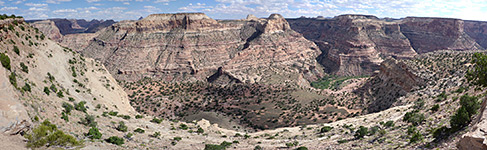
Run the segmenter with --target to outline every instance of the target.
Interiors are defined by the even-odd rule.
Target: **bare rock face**
[[[393,58],[389,58],[381,63],[380,67],[379,72],[375,75],[367,82],[365,86],[354,92],[362,93],[364,98],[365,97],[370,99],[367,110],[370,112],[376,112],[384,110],[391,107],[395,103],[396,99],[402,96],[416,88],[422,86],[426,84],[425,80],[421,78],[414,74],[412,70],[403,62],[397,60]]]
[[[342,15],[331,19],[315,19],[311,18],[289,19],[292,29],[303,34],[308,39],[312,40],[320,47],[322,54],[317,60],[326,68],[328,73],[334,73],[340,75],[349,75],[347,76],[370,74],[375,70],[377,70],[379,65],[382,61],[383,57],[390,56],[405,58],[413,57],[416,53],[409,43],[409,41],[401,32],[398,22],[388,22],[380,20],[376,16],[360,15]]]
[[[487,132],[487,108],[486,110],[487,100],[485,99],[484,99],[479,112],[480,112],[479,116],[473,121],[473,127],[470,132],[464,134],[460,140],[457,144],[457,148],[461,150],[483,150],[487,149],[487,136],[486,138]]]
[[[472,38],[481,46],[485,49],[486,47],[487,49],[487,22],[481,21],[464,21],[464,31]]]
[[[281,15],[273,14],[268,19],[223,21],[219,22],[208,17],[202,13],[180,13],[176,14],[154,14],[138,21],[126,21],[118,23],[101,31],[97,35],[82,52],[86,55],[102,61],[111,73],[118,79],[135,81],[145,77],[158,78],[168,81],[191,81],[198,80],[207,81],[210,76],[217,77],[224,74],[227,78],[241,82],[265,82],[272,77],[263,77],[270,72],[283,76],[287,74],[300,74],[304,78],[310,79],[317,78],[321,73],[320,68],[315,59],[320,53],[315,44],[307,40],[298,33],[290,29],[289,24]]]
[[[31,24],[34,27],[38,29],[50,39],[54,41],[55,41],[59,42],[62,38],[63,36],[60,31],[58,27],[57,27],[53,21],[45,20],[43,21],[39,21],[35,23]]]
[[[57,42],[66,43],[61,45],[76,49],[80,48],[79,45],[85,46],[86,40],[86,35],[81,35],[77,37],[78,33],[94,33],[102,29],[115,23],[115,21],[111,20],[95,20],[87,21],[83,19],[49,19],[47,20],[30,20],[26,22],[30,23],[33,27],[37,28],[49,38]],[[67,39],[63,39],[66,35],[71,35]]]
[[[464,31],[464,21],[459,19],[437,18],[409,17],[407,17],[401,21],[401,30],[405,36],[409,39],[413,48],[419,53],[424,53],[439,50],[475,50],[482,49],[480,45],[466,33]]]

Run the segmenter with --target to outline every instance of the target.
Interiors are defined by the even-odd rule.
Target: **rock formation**
[[[464,21],[459,19],[437,18],[413,17],[407,17],[401,21],[401,32],[408,38],[411,43],[411,46],[419,53],[424,53],[439,50],[476,50],[481,49],[481,45],[477,44],[475,40],[468,36],[468,34],[464,32]]]
[[[407,58],[416,55],[410,44],[408,39],[401,33],[399,23],[395,22],[388,22],[380,20],[376,16],[360,15],[343,15],[330,19],[315,19],[311,18],[288,19],[293,29],[303,34],[308,39],[313,41],[319,46],[322,51],[322,55],[318,59],[321,64],[323,64],[328,73],[332,73],[351,76],[358,75],[370,74],[375,70],[377,70],[380,63],[384,57],[391,56],[403,58]]]
[[[464,31],[472,38],[481,46],[485,49],[487,48],[487,22],[483,21],[464,21]]]
[[[97,33],[98,35],[90,41],[89,46],[82,52],[87,56],[92,57],[103,62],[114,76],[118,79],[134,81],[146,77],[159,78],[167,81],[198,80],[206,81],[212,75],[222,71],[233,79],[240,80],[237,82],[261,82],[272,79],[269,72],[273,72],[278,76],[286,76],[286,74],[301,74],[302,78],[315,79],[321,74],[320,68],[315,59],[320,53],[315,45],[290,28],[288,23],[281,15],[275,14],[266,19],[251,20],[217,21],[210,18],[202,13],[180,13],[176,14],[154,14],[138,21],[126,21],[118,23]]]

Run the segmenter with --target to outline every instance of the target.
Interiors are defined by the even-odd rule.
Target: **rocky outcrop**
[[[439,18],[413,17],[407,17],[401,21],[401,30],[404,35],[408,38],[411,43],[412,47],[419,53],[423,53],[430,52],[438,50],[476,50],[481,49],[480,45],[466,33],[464,31],[464,21],[459,19]]]
[[[40,21],[33,23],[31,23],[32,26],[38,29],[50,39],[57,42],[61,41],[63,36],[60,31],[58,27],[56,26],[55,22],[48,20],[42,20],[44,21]]]
[[[471,130],[462,136],[462,137],[457,144],[457,148],[461,150],[483,150],[487,149],[487,136],[486,138],[487,132],[487,111],[486,107],[487,103],[487,99],[486,101],[485,97],[481,106],[480,113],[476,119],[472,121],[472,126],[473,126]]]
[[[481,46],[485,49],[487,48],[487,22],[483,21],[464,21],[464,31],[472,38]]]
[[[416,53],[412,48],[408,40],[401,32],[399,23],[395,22],[388,22],[380,20],[376,16],[360,15],[342,15],[331,19],[318,19],[310,18],[288,19],[293,30],[302,33],[304,37],[313,41],[320,47],[322,54],[318,59],[320,63],[324,65],[328,72],[340,75],[346,75],[350,76],[359,75],[370,74],[377,69],[383,58],[387,56],[391,56],[403,58],[413,57]]]
[[[426,81],[414,74],[412,70],[403,62],[397,60],[393,58],[389,58],[381,63],[380,67],[380,71],[376,74],[361,88],[354,92],[361,94],[363,98],[369,99],[367,108],[368,112],[376,112],[384,110],[389,108],[393,106],[393,105],[399,97],[403,96],[414,89],[418,87],[426,85]]]
[[[206,81],[221,68],[225,73],[242,82],[265,82],[271,80],[270,73],[279,76],[285,76],[291,74],[299,74],[308,79],[315,79],[321,74],[320,68],[315,59],[320,53],[316,45],[307,40],[298,33],[290,29],[289,24],[281,15],[274,14],[266,19],[249,20],[217,21],[212,19],[201,13],[179,13],[177,14],[154,14],[138,21],[126,21],[115,24],[98,33],[99,35],[94,38],[83,52],[86,56],[92,57],[103,62],[109,70],[117,79],[134,81],[145,77],[158,78],[168,81],[190,81],[199,80]]]

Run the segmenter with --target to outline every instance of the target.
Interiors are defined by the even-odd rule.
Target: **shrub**
[[[203,150],[224,150],[232,144],[231,142],[223,141],[220,145],[212,144],[205,144],[205,149]]]
[[[420,124],[425,120],[425,116],[424,115],[417,112],[407,112],[404,116],[403,121],[406,121],[413,124],[415,126],[419,125]]]
[[[95,117],[91,115],[86,114],[85,117],[86,118],[81,118],[79,123],[84,125],[87,126],[91,127],[95,127],[97,126],[97,122],[95,122]]]
[[[138,128],[134,130],[134,132],[139,133],[144,133],[146,131],[140,128]]]
[[[65,120],[65,122],[69,122],[69,116],[64,112],[62,112],[61,116],[62,114],[61,119]]]
[[[11,70],[10,59],[6,54],[2,53],[0,53],[0,61],[3,67],[7,69],[7,70]]]
[[[141,115],[136,115],[135,118],[138,119],[140,119],[144,117]]]
[[[296,150],[308,150],[308,148],[303,146],[296,148]]]
[[[263,150],[263,148],[259,145],[258,145],[254,147],[254,150]]]
[[[70,114],[71,110],[74,108],[73,105],[69,104],[70,103],[63,102],[62,106],[65,110],[64,111],[65,113]]]
[[[112,116],[117,116],[118,112],[114,111],[110,111],[108,114]]]
[[[17,46],[13,46],[13,51],[18,55],[20,55],[20,51],[18,47]]]
[[[468,80],[468,81],[472,82],[476,85],[479,85],[485,87],[487,86],[487,73],[486,75],[487,69],[487,55],[480,53],[476,53],[473,55],[472,64],[474,64],[474,69],[468,71],[466,75],[466,77]]]
[[[161,135],[160,132],[156,132],[153,134],[149,136],[156,138],[157,138]]]
[[[123,121],[120,121],[118,126],[116,128],[117,130],[123,132],[127,132],[128,128]]]
[[[356,137],[354,138],[360,139],[358,138],[363,138],[364,136],[368,134],[368,128],[363,126],[360,126],[358,130],[356,131],[354,136]]]
[[[439,110],[439,106],[440,105],[436,104],[430,109],[432,112],[435,112]]]
[[[23,91],[31,92],[31,86],[27,83],[25,83],[25,84],[22,88]]]
[[[157,119],[155,116],[150,122],[156,123],[159,124],[163,121],[162,117],[161,119]]]
[[[422,141],[423,139],[423,135],[418,131],[416,132],[412,135],[410,139],[410,143],[416,143],[418,141]]]
[[[384,124],[385,127],[394,127],[394,123],[391,119],[390,121],[388,121],[385,123]]]
[[[173,140],[178,141],[182,140],[182,138],[180,137],[174,137]]]
[[[187,130],[188,128],[188,126],[186,124],[182,123],[181,123],[179,127],[179,128],[183,130]]]
[[[87,101],[82,101],[80,102],[75,104],[75,106],[74,106],[76,110],[81,111],[86,113],[87,109],[85,106],[86,102]]]
[[[199,127],[196,132],[199,134],[204,133],[204,130],[200,127]]]
[[[91,127],[88,133],[87,133],[84,135],[91,139],[101,139],[102,135],[102,133],[100,133],[98,128],[94,127]]]
[[[46,93],[48,95],[50,95],[50,91],[48,87],[44,87],[44,91],[43,89],[44,93]]]
[[[24,136],[27,140],[27,145],[25,145],[29,148],[39,148],[44,146],[47,144],[50,146],[61,146],[65,147],[72,146],[76,146],[81,144],[81,142],[77,140],[77,139],[70,135],[65,134],[63,131],[57,129],[56,125],[52,124],[47,120],[45,120],[45,121],[35,128],[29,133],[24,135]]]
[[[105,139],[106,142],[111,143],[116,145],[120,145],[119,146],[123,144],[124,144],[124,139],[116,136],[112,136],[107,139]]]
[[[28,67],[29,66],[27,66],[22,62],[21,61],[20,66],[22,71],[26,73],[28,73],[29,72]]]
[[[57,93],[57,97],[62,98],[64,97],[63,93],[60,89]]]
[[[463,127],[468,125],[471,121],[472,116],[475,115],[480,107],[480,104],[477,97],[474,96],[470,96],[466,94],[460,98],[460,104],[461,106],[451,118],[450,120],[450,124],[453,129],[457,130]]]
[[[328,132],[334,128],[330,126],[325,126],[320,129],[320,133],[323,133]]]
[[[17,88],[16,76],[15,73],[12,72],[9,76],[9,80],[12,85],[16,88]]]

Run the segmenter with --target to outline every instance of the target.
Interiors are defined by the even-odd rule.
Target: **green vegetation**
[[[57,129],[56,125],[52,124],[47,120],[45,120],[45,121],[35,128],[29,133],[24,135],[24,136],[27,140],[27,145],[25,145],[29,148],[39,148],[44,146],[47,144],[49,147],[54,146],[70,147],[75,146],[81,145],[82,143],[72,136],[64,133],[63,131]]]
[[[339,89],[343,82],[350,79],[365,78],[369,76],[343,76],[329,75],[331,76],[327,76],[317,81],[311,83],[311,86],[318,89]]]
[[[118,114],[118,112],[114,111],[110,111],[108,114],[111,116],[117,116]]]
[[[460,98],[460,104],[461,106],[451,118],[450,123],[450,124],[452,128],[457,130],[463,127],[468,125],[471,121],[472,116],[475,115],[480,107],[480,102],[478,101],[478,97],[473,96],[469,96],[467,93]]]
[[[135,116],[136,119],[140,119],[144,117],[143,116],[138,114],[138,115]]]
[[[207,144],[205,145],[205,149],[203,150],[224,150],[232,144],[232,143],[225,141],[223,141],[220,145],[212,144]]]
[[[146,131],[140,128],[138,128],[134,130],[134,132],[139,133],[144,133]]]
[[[436,104],[433,106],[432,107],[430,110],[433,112],[435,112],[439,110],[439,104]]]
[[[28,83],[24,83],[26,84],[22,87],[22,91],[31,92],[31,87]]]
[[[10,59],[6,54],[2,53],[0,53],[0,61],[3,67],[7,69],[7,70],[11,70]]]
[[[403,121],[405,121],[411,123],[415,126],[416,126],[422,123],[425,119],[425,118],[424,114],[422,114],[418,112],[415,110],[416,111],[408,112],[404,115]]]
[[[85,113],[86,113],[87,109],[85,106],[86,102],[87,101],[82,101],[80,102],[75,104],[75,106],[74,106],[76,110],[81,111]]]
[[[186,130],[188,129],[188,126],[186,124],[182,123],[181,123],[179,127],[179,129]]]
[[[294,147],[299,145],[299,142],[297,141],[293,141],[295,142],[290,142],[285,144],[287,148],[288,147],[289,148]]]
[[[16,16],[13,14],[9,16],[6,14],[2,14],[4,15],[0,15],[0,20],[3,20],[9,18],[24,18],[21,16]]]
[[[95,127],[91,127],[88,133],[87,133],[84,135],[91,139],[101,139],[102,135],[99,131],[99,129]]]
[[[124,144],[124,139],[120,137],[114,136],[112,136],[107,139],[105,139],[106,142],[111,143],[117,145],[121,146],[120,145]]]
[[[84,125],[87,126],[91,127],[95,127],[97,126],[97,122],[95,122],[95,117],[91,115],[86,114],[85,117],[86,118],[81,118],[79,123]]]
[[[123,121],[120,121],[118,126],[116,128],[117,130],[123,132],[127,132],[128,128]]]
[[[50,95],[50,91],[48,87],[44,87],[44,91],[43,89],[44,93],[46,93],[48,95]]]
[[[20,55],[20,51],[18,47],[17,46],[13,46],[13,51],[18,55]]]
[[[9,80],[12,85],[16,88],[17,88],[17,84],[16,77],[15,73],[12,72],[9,76]]]
[[[368,134],[368,128],[363,126],[360,126],[358,130],[356,131],[354,137],[355,135],[355,138],[359,139],[364,137],[364,136]]]
[[[330,126],[325,126],[320,129],[320,133],[323,133],[328,132],[334,128]]]
[[[296,148],[296,150],[308,150],[308,148],[303,146]]]
[[[199,134],[200,134],[204,133],[204,130],[200,127],[199,127],[196,132]]]
[[[155,117],[149,122],[157,123],[158,124],[162,123],[163,119],[164,118],[158,119]]]
[[[473,70],[469,70],[466,76],[468,80],[472,82],[476,85],[487,87],[487,73],[486,75],[487,69],[487,55],[485,54],[480,53],[476,53],[473,55],[472,64],[474,64],[474,68]]]
[[[60,89],[57,93],[57,97],[62,98],[64,97],[64,95],[62,91]]]
[[[29,72],[28,67],[29,66],[27,66],[22,62],[21,61],[20,66],[22,71],[26,73],[28,73]]]
[[[153,134],[149,136],[156,138],[157,138],[161,135],[160,132],[156,132]]]
[[[71,114],[71,110],[75,109],[74,108],[73,105],[70,104],[66,102],[63,102],[62,106],[65,110],[63,111],[67,114]]]

